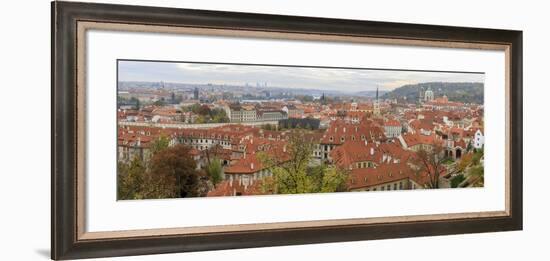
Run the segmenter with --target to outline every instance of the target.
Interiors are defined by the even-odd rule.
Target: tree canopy
[[[160,138],[157,145],[158,149],[152,154],[151,159],[147,162],[142,161],[139,157],[135,157],[129,163],[119,162],[117,180],[118,184],[117,199],[156,199],[165,198],[188,197],[196,196],[198,192],[199,175],[196,169],[196,164],[189,152],[189,148],[183,145],[179,145],[172,147],[164,147],[164,142]]]
[[[151,159],[151,168],[150,173],[153,178],[160,182],[153,184],[148,184],[148,187],[157,187],[158,193],[150,194],[155,197],[165,194],[164,198],[171,197],[192,197],[197,195],[198,183],[198,173],[196,170],[196,164],[194,160],[190,155],[190,151],[189,147],[182,145],[177,145],[164,150],[163,150],[153,155]]]
[[[214,186],[218,184],[222,179],[222,173],[223,171],[222,166],[219,159],[217,158],[213,158],[208,164],[205,169],[208,176],[210,180]]]
[[[295,194],[306,193],[329,192],[344,191],[347,178],[347,173],[344,171],[335,167],[330,167],[323,165],[311,167],[314,145],[304,136],[304,132],[295,131],[290,137],[287,148],[287,152],[289,156],[289,160],[283,160],[272,157],[265,153],[260,153],[260,158],[263,164],[268,166],[273,175],[269,178],[265,178],[262,187],[262,191],[277,194]]]
[[[431,149],[422,148],[414,154],[414,156],[409,160],[413,167],[412,168],[415,172],[416,175],[427,175],[429,181],[424,185],[429,188],[439,188],[439,179],[441,175],[446,169],[445,164],[448,160],[450,158],[444,155],[444,148],[439,144],[432,144]]]

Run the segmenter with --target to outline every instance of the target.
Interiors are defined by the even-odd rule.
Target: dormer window
[[[345,140],[345,137],[342,136],[340,140],[342,142],[346,141]]]
[[[332,136],[330,136],[329,139],[329,141],[333,142],[332,141],[334,140]]]

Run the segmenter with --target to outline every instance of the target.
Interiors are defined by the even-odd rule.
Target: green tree
[[[206,167],[206,172],[210,180],[215,187],[222,179],[222,166],[219,159],[218,158],[214,158],[214,159],[210,161]]]
[[[117,168],[117,198],[120,200],[133,199],[137,199],[141,198],[141,193],[144,180],[144,176],[146,170],[144,162],[138,157],[135,157],[128,163],[119,162]]]
[[[206,123],[209,121],[202,115],[201,115],[197,117],[195,121],[195,123],[199,124]]]
[[[152,142],[150,146],[150,150],[151,154],[155,154],[167,148],[168,148],[170,142],[169,138],[164,135],[161,135],[161,136],[157,138]]]
[[[260,159],[264,165],[269,167],[272,173],[272,178],[264,180],[262,191],[278,194],[293,194],[306,193],[329,192],[344,191],[348,174],[334,167],[328,167],[323,165],[314,167],[310,166],[314,147],[313,143],[305,137],[305,131],[295,131],[289,139],[287,152],[289,156],[288,159],[278,159],[265,153],[259,153]]]
[[[187,106],[182,106],[181,109],[183,112],[190,112],[197,113],[194,110],[195,107],[200,107],[200,105],[198,104],[195,104]]]
[[[345,171],[336,167],[328,167],[325,172],[323,176],[322,182],[322,186],[320,188],[320,192],[341,192],[346,190],[346,183],[348,175]]]
[[[472,182],[472,186],[477,187],[483,187],[484,185],[484,167],[482,161],[481,163],[481,158],[482,158],[484,154],[484,150],[482,149],[478,149],[474,154],[472,158],[472,165],[469,170],[468,173],[471,178]]]
[[[229,119],[224,109],[215,109],[211,111],[211,118],[213,123],[225,123],[229,122]]]
[[[469,174],[471,178],[472,176],[472,186],[475,187],[483,187],[484,185],[484,167],[481,165],[477,165],[469,169]]]
[[[167,103],[163,100],[158,100],[153,103],[153,104],[157,106],[165,106],[166,104]]]
[[[139,99],[135,97],[131,97],[130,102],[134,104],[135,104],[135,109],[138,110],[140,109],[140,101]]]
[[[260,126],[261,129],[268,130],[273,130],[273,128],[271,124],[264,124]]]
[[[465,178],[463,174],[460,174],[456,176],[451,179],[451,188],[455,188],[465,180]]]

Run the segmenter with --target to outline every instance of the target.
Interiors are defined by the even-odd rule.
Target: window
[[[387,185],[387,190],[391,190],[391,185]]]
[[[397,190],[397,183],[394,183],[393,190]]]
[[[402,182],[399,182],[399,189],[403,189],[403,187],[402,184],[403,186]]]
[[[384,185],[383,187],[382,185],[381,190],[384,191],[385,189]]]

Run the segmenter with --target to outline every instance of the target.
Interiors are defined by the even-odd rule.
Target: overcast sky
[[[119,81],[175,82],[180,83],[203,84],[211,83],[216,84],[241,85],[248,83],[254,86],[258,83],[267,83],[268,87],[311,88],[322,90],[358,91],[375,90],[377,86],[382,90],[391,90],[406,84],[412,84],[426,82],[484,82],[484,74],[468,73],[454,73],[381,70],[356,69],[313,68],[245,65],[208,64],[196,63],[159,62],[139,61],[119,61]]]

